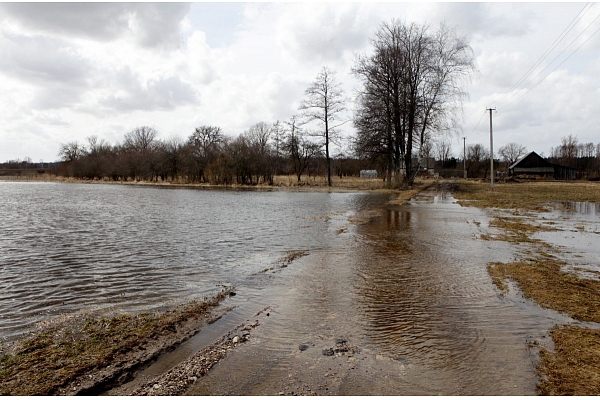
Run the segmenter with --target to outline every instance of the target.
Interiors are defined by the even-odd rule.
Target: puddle
[[[564,270],[575,274],[584,279],[599,279],[600,263],[600,204],[585,202],[561,202],[552,203],[555,209],[549,212],[535,214],[538,222],[554,230],[535,232],[531,237],[541,240],[558,250],[554,255],[568,264]]]

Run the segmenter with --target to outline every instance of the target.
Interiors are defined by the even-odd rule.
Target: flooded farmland
[[[225,305],[234,309],[179,350],[158,360],[146,375],[159,375],[235,325],[248,321],[261,320],[248,341],[217,364],[212,371],[187,389],[188,395],[274,395],[278,394],[401,395],[535,395],[537,355],[531,344],[552,345],[546,334],[554,324],[568,322],[568,318],[549,310],[540,309],[513,290],[501,297],[486,270],[487,262],[510,262],[524,247],[509,242],[481,240],[481,235],[495,233],[484,210],[457,205],[449,192],[427,191],[403,205],[389,205],[390,195],[357,193],[245,192],[159,189],[103,185],[79,185],[0,183],[0,196],[3,201],[0,250],[0,293],[1,335],[13,339],[48,318],[56,318],[88,309],[129,312],[157,308],[213,292],[221,285],[234,285],[238,294]]]

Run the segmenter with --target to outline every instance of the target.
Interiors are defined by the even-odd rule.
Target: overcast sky
[[[356,55],[370,52],[369,41],[382,22],[396,19],[435,26],[443,21],[467,39],[474,52],[478,70],[467,89],[471,96],[464,104],[462,131],[453,136],[454,156],[462,157],[462,136],[466,136],[467,144],[480,143],[489,148],[489,117],[485,108],[494,107],[494,149],[513,141],[545,155],[570,133],[581,142],[600,143],[600,34],[593,35],[600,27],[600,4],[593,5],[581,18],[586,3],[337,3],[0,3],[0,162],[29,156],[34,162],[57,160],[60,143],[83,142],[92,134],[113,144],[123,141],[124,134],[141,125],[155,127],[163,140],[175,136],[185,139],[200,125],[219,125],[227,135],[236,136],[257,122],[287,121],[296,114],[305,90],[324,65],[335,71],[348,97],[348,110],[353,108],[352,98],[359,85],[351,71]],[[579,13],[581,19],[524,83],[540,73],[530,85],[511,97],[510,89],[527,73]],[[354,133],[350,123],[343,127],[346,137]]]

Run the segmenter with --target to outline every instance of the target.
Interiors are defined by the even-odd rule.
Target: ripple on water
[[[317,216],[341,213],[348,208],[367,207],[369,200],[360,200],[366,195],[347,193],[237,192],[231,191],[176,190],[129,186],[0,182],[0,274],[0,316],[0,336],[7,337],[24,332],[33,324],[45,318],[73,310],[102,308],[118,304],[121,310],[136,310],[150,308],[215,293],[223,281],[238,285],[266,285],[269,281],[266,274],[255,275],[291,249],[311,249],[321,247],[330,240],[330,225]]]

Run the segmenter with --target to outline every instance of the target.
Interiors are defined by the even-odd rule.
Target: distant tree
[[[216,126],[208,126],[204,125],[196,128],[192,135],[188,138],[188,144],[191,148],[191,155],[195,178],[201,181],[206,181],[205,170],[209,164],[216,160],[217,157],[220,150],[220,146],[224,141],[224,137],[221,128]]]
[[[164,181],[169,178],[173,181],[175,181],[183,170],[185,147],[185,142],[180,136],[173,136],[159,143],[158,150],[158,173]]]
[[[289,156],[298,182],[300,182],[302,175],[308,166],[311,159],[321,154],[320,153],[320,146],[304,137],[302,130],[298,126],[297,119],[294,115],[286,124],[288,128],[284,144],[284,150]]]
[[[331,168],[330,145],[336,138],[337,130],[335,129],[344,123],[344,121],[340,122],[340,118],[339,114],[345,110],[345,102],[344,93],[340,85],[335,78],[335,72],[326,67],[324,67],[317,75],[313,83],[305,91],[305,98],[302,102],[299,109],[303,111],[302,115],[307,122],[318,121],[323,124],[323,130],[319,132],[319,136],[323,138],[323,145],[325,149],[325,153],[327,165],[327,172],[328,186],[331,186]]]
[[[507,163],[507,167],[513,164],[520,158],[525,155],[527,151],[525,147],[516,143],[512,142],[500,147],[498,151],[503,160]]]
[[[450,141],[446,138],[443,138],[435,143],[435,152],[438,159],[442,161],[442,168],[446,168],[446,164],[447,160],[451,157],[451,149],[452,149]]]
[[[75,141],[64,144],[61,144],[59,150],[58,154],[61,160],[67,165],[63,166],[66,167],[66,175],[73,177],[81,178],[83,174],[82,173],[82,169],[80,164],[80,160],[86,155],[86,150],[84,146]]]
[[[489,170],[489,152],[483,145],[479,144],[472,144],[467,147],[466,162],[468,176],[473,177],[478,177],[482,170],[484,171],[484,180],[487,175],[487,171]]]
[[[125,135],[123,146],[128,159],[129,169],[129,175],[135,179],[150,180],[158,177],[157,170],[157,156],[158,142],[156,139],[158,133],[154,128],[143,126],[134,129]]]
[[[58,154],[61,160],[65,162],[70,163],[74,162],[78,160],[84,155],[86,154],[86,150],[84,146],[75,141],[64,144],[61,144]]]
[[[250,149],[251,158],[250,161],[253,167],[253,172],[257,175],[256,183],[258,184],[261,178],[263,182],[271,184],[273,183],[273,174],[274,164],[271,149],[269,142],[272,132],[272,126],[264,122],[260,122],[251,126],[244,134],[248,138]]]

